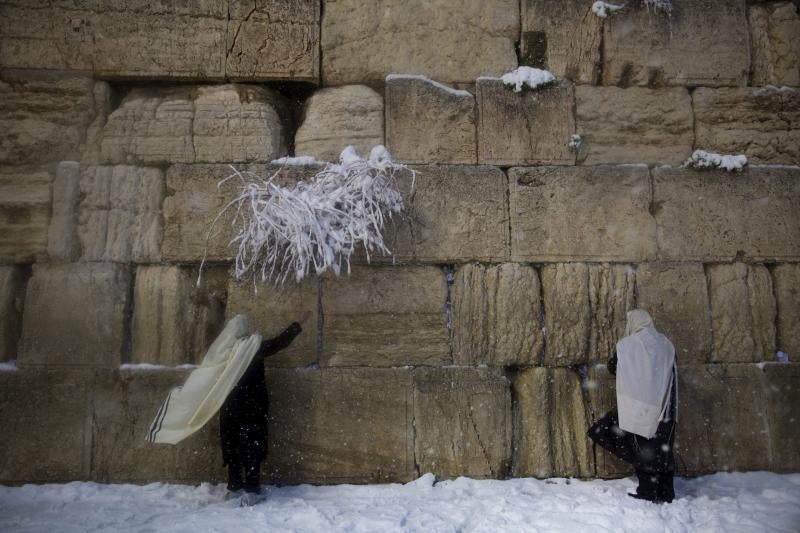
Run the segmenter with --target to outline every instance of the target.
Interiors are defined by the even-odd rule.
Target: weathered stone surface
[[[230,260],[236,250],[227,245],[234,234],[230,225],[234,215],[234,209],[229,209],[212,228],[212,223],[228,203],[238,196],[241,184],[235,180],[230,180],[218,187],[220,181],[231,175],[230,165],[178,164],[169,166],[166,175],[166,187],[168,194],[163,203],[164,233],[161,252],[164,260],[182,262],[198,262],[205,258],[210,261]],[[235,166],[241,172],[252,172],[259,176],[268,177],[280,170],[275,182],[288,185],[302,179],[308,179],[318,171],[319,167],[285,167],[251,164]]]
[[[480,75],[499,75],[517,67],[517,60],[514,46],[519,34],[519,6],[516,0],[503,0],[489,4],[478,0],[471,0],[457,4],[446,1],[398,0],[377,3],[358,0],[327,0],[325,4],[325,13],[322,23],[322,71],[324,85],[338,85],[350,83],[382,82],[389,73],[420,74],[445,82],[473,82]]]
[[[676,432],[675,449],[687,471],[694,475],[718,471],[767,470],[771,468],[769,437],[769,418],[764,411],[767,399],[763,384],[762,370],[756,365],[699,365],[681,368],[679,372],[679,422]]]
[[[555,477],[589,477],[594,475],[595,469],[591,443],[585,435],[589,425],[589,413],[583,398],[580,376],[570,369],[533,368],[521,371],[513,381],[517,421],[515,425],[518,429],[514,445],[513,476],[532,476],[540,478]]]
[[[746,84],[749,66],[749,57],[745,1],[741,0],[673,0],[671,16],[652,10],[640,3],[628,5],[626,12],[607,18],[604,25],[603,48],[603,80],[606,85],[649,85],[734,86]]]
[[[759,86],[767,85],[790,86],[800,86],[800,19],[797,8],[791,1],[779,2],[748,6],[748,18],[750,34],[752,70],[752,84]]]
[[[764,265],[748,265],[741,263],[725,264],[707,266],[708,287],[713,335],[713,349],[711,362],[745,362],[773,360],[775,352],[775,333],[776,305],[770,273]]]
[[[594,84],[599,80],[603,19],[594,15],[591,11],[592,4],[579,0],[522,0],[521,5],[522,30],[520,50],[520,63],[549,70],[558,78],[567,78],[577,83]]]
[[[656,163],[678,165],[684,162],[692,153],[694,136],[691,98],[686,88],[670,88],[654,89],[635,87],[629,88],[580,86],[575,89],[576,97],[577,131],[581,138],[579,159],[582,164]]]
[[[46,251],[48,230],[50,215],[52,175],[44,169],[36,167],[9,167],[0,165],[0,262],[20,263],[31,262]]]
[[[150,425],[171,388],[185,383],[189,370],[124,370],[100,374],[95,383],[91,431],[92,467],[92,479],[99,482],[124,482],[145,483],[155,481],[186,483],[219,482],[225,479],[219,442],[218,418],[214,418],[207,426],[177,445],[153,444],[144,440]]]
[[[549,366],[564,366],[584,363],[588,361],[607,360],[614,352],[615,346],[624,331],[627,310],[633,309],[634,299],[635,274],[631,266],[602,264],[590,265],[583,263],[562,263],[542,266],[543,295],[546,338],[543,362]]]
[[[85,141],[86,129],[96,113],[93,98],[93,81],[89,76],[78,74],[4,70],[0,74],[0,163],[15,165],[33,163],[38,164],[79,158]]]
[[[772,272],[777,306],[777,349],[789,354],[791,360],[800,361],[800,319],[800,264],[787,263],[776,266]]]
[[[648,168],[642,165],[638,166],[557,167],[515,168],[509,170],[512,256],[513,261],[642,261],[654,256],[656,249],[656,224],[649,211],[651,192]]]
[[[123,350],[125,324],[128,318],[130,272],[126,266],[108,263],[73,264],[59,265],[35,265],[27,289],[18,363],[20,367],[119,367]]]
[[[139,167],[124,165],[109,166],[88,166],[81,168],[80,187],[81,196],[78,231],[84,261],[155,262],[161,259],[160,249],[163,234],[162,217],[162,204],[165,193],[165,181],[162,169],[151,167]]]
[[[722,153],[744,153],[752,163],[800,165],[800,89],[767,87],[766,88],[714,89],[698,88],[692,95],[696,124],[696,147]]]
[[[533,164],[574,165],[575,156],[569,145],[571,136],[575,133],[574,100],[574,90],[573,85],[563,82],[558,85],[531,91],[515,92],[497,78],[480,78],[477,83],[478,123],[478,161],[483,164],[508,165]]]
[[[177,3],[166,0],[151,2],[120,2],[110,3],[60,1],[55,3],[12,0],[0,5],[0,65],[23,68],[94,70],[100,77],[220,79],[225,76],[225,46],[228,14],[227,3],[210,0],[188,3]]]
[[[510,384],[503,374],[495,370],[467,368],[419,368],[414,371],[414,403],[415,457],[420,472],[433,472],[439,479],[466,476],[473,478],[504,478],[511,461],[512,419]]]
[[[75,161],[62,161],[58,166],[53,184],[52,195],[52,212],[48,231],[47,244],[47,253],[50,260],[71,262],[77,260],[80,256],[81,251],[78,233],[78,221],[80,194],[80,164]]]
[[[417,267],[358,267],[348,276],[325,278],[323,287],[322,306],[324,319],[322,363],[328,366],[372,366],[441,365],[450,362],[449,337],[445,307],[447,296],[447,285],[443,271],[436,267],[421,266]]]
[[[91,399],[86,376],[81,375],[40,372],[0,372],[0,420],[3,430],[0,434],[0,446],[4,450],[0,457],[0,481],[5,484],[30,483],[67,482],[90,479],[91,427]]]
[[[712,328],[711,324],[708,292],[703,265],[696,263],[647,263],[639,266],[636,273],[637,287],[637,306],[648,311],[653,318],[657,329],[669,338],[674,345],[679,365],[706,362],[711,354]]]
[[[588,366],[585,386],[588,391],[592,424],[616,406],[616,378],[608,372],[606,362]],[[617,458],[603,448],[590,441],[589,446],[594,449],[593,455],[596,466],[596,476],[602,478],[615,478],[627,476],[634,474],[633,467]]]
[[[742,172],[702,171],[665,167],[654,169],[653,211],[658,225],[659,256],[664,259],[703,261],[728,261],[746,256],[749,261],[765,261],[797,260],[800,256],[800,217],[796,216],[800,201],[800,169],[781,167],[750,167]]]
[[[800,426],[797,422],[797,406],[800,401],[800,364],[768,364],[763,367],[765,386],[765,401],[764,406],[770,431],[769,436],[771,464],[770,471],[795,472],[800,468],[800,451],[796,445],[800,436]]]
[[[373,146],[384,144],[384,104],[383,97],[371,88],[361,85],[349,85],[342,87],[321,89],[313,94],[305,103],[303,122],[297,131],[295,137],[295,154],[305,156],[311,156],[324,161],[338,162],[340,153],[347,146],[352,144],[361,155],[368,155]]]
[[[412,193],[410,176],[405,172],[399,179],[399,187],[409,209],[409,216],[394,227],[389,223],[385,229],[385,240],[396,260],[407,261],[447,263],[477,261],[495,262],[508,260],[508,219],[506,199],[507,187],[505,175],[497,167],[456,165],[414,166],[417,172]],[[373,260],[386,261],[388,258],[373,257]]]
[[[18,342],[20,336],[26,284],[28,277],[27,269],[17,266],[0,266],[0,362],[16,359]]]
[[[154,164],[168,163],[219,162],[231,163],[270,160],[287,154],[286,128],[282,118],[284,101],[277,93],[263,87],[230,84],[218,86],[183,87],[160,89],[133,89],[110,115],[103,131],[100,148],[102,162],[109,163]]]
[[[269,369],[267,374],[270,408],[269,449],[266,466],[271,482],[284,483],[324,483],[409,481],[419,475],[414,465],[413,434],[413,386],[411,372],[405,369]]]
[[[196,286],[197,270],[176,266],[139,266],[136,271],[134,287],[134,297],[132,328],[132,362],[156,364],[170,366],[199,362],[207,348],[222,329],[228,277],[226,268],[204,269],[200,287]]]
[[[477,163],[476,146],[476,122],[475,97],[468,91],[458,90],[421,76],[391,75],[386,79],[386,143],[394,158],[405,163],[436,163],[473,164]]]
[[[290,346],[278,353],[265,359],[265,365],[269,367],[304,367],[317,363],[317,357],[320,320],[318,310],[319,304],[320,280],[315,277],[304,279],[299,285],[291,279],[279,288],[269,283],[258,284],[256,294],[252,282],[235,282],[232,278],[229,280],[226,318],[230,319],[237,314],[244,314],[248,316],[251,329],[267,339],[275,337],[301,316],[304,311],[311,311],[311,318],[301,326],[303,330]]]
[[[226,76],[233,79],[263,80],[285,79],[319,81],[319,52],[321,0],[288,0],[251,2],[243,0],[228,0],[227,48]]]
[[[541,322],[542,318],[541,291],[538,274],[533,267],[516,263],[506,263],[499,265],[467,264],[456,271],[452,290],[453,308],[452,313],[453,353],[456,364],[471,365],[487,364],[491,366],[530,366],[538,364],[544,344],[544,335]]]

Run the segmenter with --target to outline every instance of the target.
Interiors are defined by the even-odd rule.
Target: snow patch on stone
[[[737,171],[742,171],[747,164],[747,158],[744,154],[736,155],[726,155],[700,150],[695,150],[691,157],[683,164],[687,167],[702,169],[722,169],[730,172]]]
[[[0,362],[0,372],[11,372],[18,371],[15,360],[10,360],[12,361],[4,362]]]
[[[288,156],[272,160],[270,164],[274,164],[288,166],[308,166],[323,165],[326,163],[317,159],[312,156],[304,156],[288,157]]]
[[[550,71],[524,66],[523,66],[505,74],[500,78],[504,84],[510,87],[517,93],[521,92],[525,86],[531,89],[536,89],[540,87],[549,85],[555,82],[555,77]]]
[[[125,371],[149,371],[156,370],[161,371],[165,370],[194,369],[199,365],[191,364],[185,364],[174,366],[170,366],[146,363],[138,363],[134,364],[123,364],[118,368]]]
[[[469,91],[457,89],[431,79],[426,76],[420,75],[388,74],[384,81],[389,82],[393,80],[406,80],[410,79],[423,81],[432,85],[452,95],[463,97],[471,97],[472,95]]]
[[[609,3],[602,1],[597,1],[592,5],[591,9],[594,14],[601,18],[606,18],[613,13],[622,9],[626,6],[624,5],[618,5]]]

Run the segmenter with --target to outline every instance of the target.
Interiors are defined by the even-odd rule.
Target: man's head
[[[640,309],[635,309],[627,312],[627,319],[624,336],[630,336],[647,327],[654,327],[653,319],[646,310]]]

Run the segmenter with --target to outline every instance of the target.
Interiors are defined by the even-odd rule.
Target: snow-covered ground
[[[240,508],[235,501],[225,501],[225,488],[221,485],[203,484],[199,486],[152,484],[144,486],[113,485],[79,482],[56,485],[28,485],[21,487],[0,487],[0,531],[69,532],[73,531],[202,532],[208,531],[353,532],[575,532],[586,533],[612,532],[800,532],[800,474],[782,475],[757,471],[753,473],[718,474],[690,480],[676,479],[677,500],[671,505],[657,505],[628,498],[625,494],[635,488],[634,480],[595,481],[515,479],[504,481],[478,481],[466,478],[436,483],[430,473],[409,484],[265,487],[266,500],[250,508]]]

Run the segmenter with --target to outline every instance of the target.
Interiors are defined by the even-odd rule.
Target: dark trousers
[[[657,501],[671,501],[674,497],[673,481],[675,466],[673,447],[675,432],[675,423],[671,421],[660,423],[655,435],[649,439],[624,431],[619,427],[617,410],[613,409],[596,421],[589,429],[588,436],[596,443],[620,459],[630,464],[635,468],[639,483],[636,494],[647,499]]]
[[[235,491],[243,489],[249,492],[260,493],[260,472],[261,464],[265,457],[266,439],[266,429],[263,421],[246,421],[222,415],[220,419],[221,433],[223,448],[223,456],[228,468],[228,490]]]

